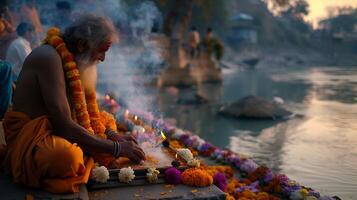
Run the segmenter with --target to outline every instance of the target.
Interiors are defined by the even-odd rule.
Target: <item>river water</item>
[[[223,148],[228,148],[236,152],[245,154],[250,156],[260,164],[265,164],[277,172],[281,172],[304,185],[314,188],[326,195],[337,195],[343,199],[357,199],[357,68],[349,67],[311,67],[307,68],[274,68],[254,70],[224,70],[224,80],[222,84],[206,84],[193,89],[180,89],[178,96],[189,96],[196,92],[208,98],[210,103],[203,105],[184,105],[176,103],[177,95],[174,89],[164,89],[158,93],[157,106],[163,112],[165,117],[177,119],[177,126],[190,130],[216,145]],[[217,115],[216,111],[220,104],[233,101],[248,95],[256,95],[272,99],[276,96],[284,99],[284,106],[300,116],[286,121],[248,120],[240,120],[225,118]]]

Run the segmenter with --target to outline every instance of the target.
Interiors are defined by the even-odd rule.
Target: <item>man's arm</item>
[[[98,138],[79,125],[74,122],[71,118],[70,108],[68,102],[66,94],[66,87],[63,69],[61,59],[55,50],[52,47],[44,46],[37,49],[37,52],[32,60],[36,60],[36,74],[49,118],[54,129],[54,134],[66,139],[72,143],[77,143],[85,152],[92,153],[105,153],[112,154],[114,151],[114,142],[109,140]]]

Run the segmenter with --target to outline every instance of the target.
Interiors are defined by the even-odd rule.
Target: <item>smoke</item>
[[[148,34],[149,33],[150,33],[152,29],[159,29],[162,21],[161,13],[160,12],[157,8],[154,3],[149,1],[142,2],[134,11],[133,15],[133,19],[134,20],[130,21],[130,26],[132,30],[133,36],[136,38],[147,38]]]
[[[122,1],[116,1],[116,5],[112,0],[108,0],[107,3],[110,8],[103,7],[102,9],[111,17],[114,23],[119,23],[121,28],[120,32],[126,34],[122,37],[122,41],[118,44],[113,46],[107,54],[105,62],[98,65],[98,90],[103,93],[109,92],[113,93],[123,101],[124,101],[130,110],[141,110],[151,112],[154,110],[151,106],[154,99],[149,95],[147,86],[151,83],[153,79],[159,72],[162,67],[163,63],[159,48],[156,42],[150,38],[152,30],[161,27],[162,16],[158,9],[153,2],[144,1],[132,8],[127,5]],[[108,2],[113,2],[113,4],[108,4]]]
[[[146,87],[159,72],[163,65],[163,60],[161,56],[161,51],[157,44],[152,38],[158,37],[157,31],[161,28],[162,20],[162,15],[154,3],[150,1],[142,1],[131,6],[124,0],[65,0],[70,3],[71,12],[60,12],[56,7],[56,1],[36,0],[36,7],[39,13],[44,31],[53,26],[58,26],[63,29],[80,16],[88,13],[97,15],[106,16],[111,19],[118,30],[120,43],[113,45],[111,49],[107,53],[105,61],[97,65],[98,80],[97,81],[97,91],[102,94],[109,92],[113,93],[128,105],[129,109],[134,110],[152,111],[151,105],[152,100],[147,93],[149,89]],[[86,82],[90,88],[93,83],[93,77],[89,76]],[[20,7],[22,3],[15,3],[15,1],[10,4],[16,7]]]

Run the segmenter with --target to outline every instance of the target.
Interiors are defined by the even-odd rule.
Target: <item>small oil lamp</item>
[[[105,100],[108,101],[110,101],[110,97],[107,93],[105,96]]]
[[[161,140],[157,143],[155,147],[157,147],[161,144],[163,144],[166,140],[167,139],[165,135],[161,130],[160,132],[161,136]]]
[[[176,153],[175,158],[176,159],[172,161],[171,164],[173,167],[178,168],[180,167],[180,162],[178,160],[178,156]]]
[[[124,115],[123,115],[125,120],[128,119],[129,115],[129,110],[127,108],[124,113]]]

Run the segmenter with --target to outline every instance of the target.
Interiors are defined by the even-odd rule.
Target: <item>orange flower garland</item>
[[[100,113],[98,105],[96,101],[96,95],[95,91],[89,92],[83,92],[81,79],[80,78],[80,73],[74,60],[73,54],[69,52],[64,41],[60,36],[60,29],[53,27],[48,30],[44,43],[49,44],[54,47],[59,54],[62,60],[65,73],[67,81],[68,81],[71,93],[72,117],[75,121],[88,130],[89,132],[97,134],[100,137],[106,138],[106,135],[104,133],[106,128],[110,128],[116,131],[116,125],[114,117],[108,113],[104,112]]]
[[[106,138],[106,135],[104,134],[106,126],[105,128],[104,124],[101,122],[100,118],[100,114],[97,102],[96,101],[96,96],[95,92],[87,92],[85,95],[86,99],[87,107],[90,118],[91,127],[93,128],[94,132],[103,138]]]
[[[94,133],[90,123],[90,120],[86,104],[84,97],[84,93],[82,89],[82,83],[81,83],[79,71],[75,62],[74,61],[74,57],[68,50],[63,40],[60,36],[60,30],[57,28],[50,28],[47,33],[47,35],[44,41],[45,43],[49,44],[54,47],[59,54],[62,59],[63,64],[67,80],[68,80],[71,93],[71,100],[73,108],[75,112],[75,116],[78,123],[89,131],[89,132]]]
[[[196,168],[192,168],[185,170],[182,174],[182,182],[187,185],[194,186],[202,187],[205,186],[209,186],[213,184],[213,179],[211,175],[210,175],[204,170]]]
[[[203,169],[209,174],[213,177],[217,172],[223,173],[228,178],[232,178],[234,174],[233,168],[230,166],[224,166],[220,165],[222,166],[209,166],[201,167],[201,169]]]
[[[113,130],[117,130],[116,120],[115,119],[113,115],[105,111],[103,111],[100,113],[100,117],[101,123],[103,123],[106,128],[109,128]],[[146,126],[146,130],[150,130],[147,128]]]

